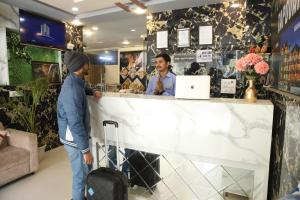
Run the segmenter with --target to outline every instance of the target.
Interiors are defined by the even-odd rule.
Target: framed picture
[[[168,31],[158,31],[156,35],[156,46],[158,49],[167,48],[168,48]]]
[[[177,47],[190,47],[190,28],[185,28],[181,29],[178,29],[177,32]]]
[[[199,26],[199,44],[202,45],[209,45],[213,43],[213,27],[211,26]]]
[[[59,65],[58,63],[41,62],[37,62],[33,61],[32,64],[32,71],[33,79],[35,79],[45,77],[48,79],[49,83],[61,83],[61,77]]]

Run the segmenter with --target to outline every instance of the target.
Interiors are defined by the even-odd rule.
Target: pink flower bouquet
[[[236,61],[236,70],[241,72],[245,73],[247,79],[250,80],[254,80],[260,76],[260,75],[264,75],[268,73],[269,69],[269,67],[268,63],[265,62],[261,56],[254,53],[251,53],[247,55]]]

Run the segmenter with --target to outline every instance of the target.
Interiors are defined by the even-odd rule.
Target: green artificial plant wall
[[[10,81],[10,85],[17,85],[32,81],[32,68],[31,61],[51,62],[58,63],[59,58],[58,57],[58,51],[53,49],[38,47],[34,46],[24,45],[20,43],[20,36],[18,32],[7,30],[7,37],[8,55],[9,77]]]

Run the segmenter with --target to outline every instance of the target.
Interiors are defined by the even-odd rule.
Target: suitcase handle
[[[110,120],[106,120],[104,121],[103,122],[103,126],[104,126],[108,125],[106,124],[113,125],[117,128],[118,128],[119,124],[118,126],[118,122]]]
[[[117,165],[117,169],[120,170],[121,168],[119,161],[119,138],[117,130],[119,126],[118,123],[118,122],[110,120],[107,120],[103,121],[103,127],[106,127],[106,125],[114,125],[115,127],[116,146],[116,155]],[[106,162],[107,168],[109,164],[108,153],[107,136],[107,134],[105,130],[104,129],[104,138],[105,152]]]

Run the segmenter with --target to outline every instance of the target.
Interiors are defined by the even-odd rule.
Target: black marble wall
[[[270,23],[271,19],[271,0],[250,0],[242,3],[239,8],[232,8],[229,2],[178,10],[171,10],[153,14],[153,19],[147,22],[147,47],[148,55],[147,74],[155,75],[154,64],[154,59],[155,55],[163,51],[168,53],[172,56],[182,53],[195,55],[195,52],[199,49],[213,49],[213,63],[202,63],[197,65],[194,74],[208,74],[212,76],[212,88],[211,95],[217,97],[226,97],[220,93],[221,78],[237,78],[238,82],[237,89],[238,91],[236,97],[242,97],[245,86],[245,82],[242,76],[236,73],[234,69],[236,58],[241,56],[244,52],[248,52],[251,43],[260,44],[270,37],[271,31],[271,27]],[[213,45],[208,45],[200,46],[198,41],[199,35],[198,28],[202,25],[213,25]],[[181,48],[177,47],[177,28],[191,28],[191,46],[188,48]],[[156,31],[168,30],[169,36],[169,45],[168,49],[156,49]],[[190,70],[192,61],[184,62],[172,62],[173,70],[177,75],[185,74]],[[265,79],[260,83],[265,83]],[[262,84],[258,84],[259,89]]]
[[[274,105],[273,134],[270,168],[269,185],[268,200],[277,200],[284,197],[293,191],[300,181],[300,110],[300,98],[275,90],[269,92],[269,97],[272,101]]]

